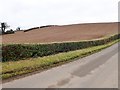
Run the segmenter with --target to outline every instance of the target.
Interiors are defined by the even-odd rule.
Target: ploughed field
[[[106,36],[112,35],[118,33],[118,23],[91,23],[89,24],[77,24],[69,25],[57,26],[47,27],[36,29],[31,30],[26,32],[22,31],[18,31],[13,34],[9,34],[3,35],[2,40],[3,43],[47,43],[56,42],[73,41],[88,40],[100,38]]]

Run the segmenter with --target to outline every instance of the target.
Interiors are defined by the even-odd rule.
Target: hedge
[[[88,47],[101,45],[106,44],[109,42],[116,40],[120,38],[120,34],[116,34],[118,35],[115,35],[105,38],[97,40],[89,41],[72,42],[57,43],[45,44],[16,44],[6,45],[2,45],[2,58],[3,56],[2,60],[3,62],[8,61],[15,61],[28,58],[33,57],[41,57],[50,55],[55,54],[62,52],[66,52],[75,50],[80,49],[86,48]]]

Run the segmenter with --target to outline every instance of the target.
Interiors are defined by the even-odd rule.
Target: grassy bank
[[[8,79],[8,78],[24,74],[39,70],[41,70],[53,67],[54,66],[59,65],[63,63],[69,62],[75,60],[75,58],[81,58],[92,54],[93,53],[97,52],[114,44],[118,42],[119,41],[120,41],[120,39],[119,39],[103,45],[90,47],[89,48],[81,49],[79,50],[66,52],[53,55],[43,57],[33,58],[25,60],[15,61],[3,62],[2,65],[2,78],[4,79]]]

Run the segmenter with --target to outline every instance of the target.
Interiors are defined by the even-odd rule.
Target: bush
[[[31,28],[23,31],[26,32],[36,29],[39,29],[39,27],[35,27]]]
[[[55,27],[59,25],[47,25],[45,26],[40,26],[40,28],[52,27]]]
[[[75,50],[80,49],[81,49],[93,46],[103,45],[114,40],[116,40],[120,38],[120,34],[112,36],[111,37],[98,40],[90,41],[73,42],[58,43],[48,44],[20,44],[4,45],[2,47],[2,57],[3,55],[2,61],[14,61],[18,60],[32,57],[36,57],[40,56],[41,57],[50,55],[55,54],[62,52],[66,52]]]
[[[3,34],[11,34],[15,33],[12,29],[7,31]]]

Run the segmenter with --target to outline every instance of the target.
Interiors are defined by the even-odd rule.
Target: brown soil
[[[111,35],[118,33],[118,23],[93,23],[89,24],[82,24],[66,25],[60,26],[48,27],[44,28],[36,29],[26,32],[21,31],[17,31],[15,34],[11,34],[3,35],[2,39],[3,41],[1,42],[6,43],[44,43],[55,42],[72,41],[89,40],[99,38],[106,36]]]

